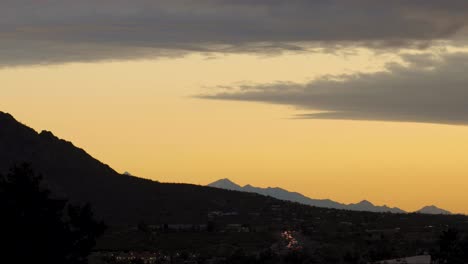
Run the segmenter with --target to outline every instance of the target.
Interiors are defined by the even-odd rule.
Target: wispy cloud
[[[406,55],[402,57],[405,63],[401,64],[388,64],[385,71],[373,73],[324,77],[306,84],[277,83],[273,84],[244,86],[239,89],[201,96],[208,99],[251,101],[290,105],[303,109],[308,109],[322,112],[297,116],[301,118],[329,119],[378,120],[439,123],[468,125],[468,104],[466,100],[468,96],[468,53],[448,53],[440,55],[426,54]]]
[[[178,0],[83,0],[79,1],[37,0],[5,0],[0,3],[0,66],[104,60],[148,58],[162,56],[178,56],[190,52],[279,52],[287,50],[297,51],[315,47],[331,49],[343,46],[361,46],[375,48],[398,48],[403,47],[424,48],[436,41],[465,41],[468,20],[468,2],[463,0],[416,0],[408,1],[400,0],[386,1],[364,0],[347,1],[335,0],[295,0],[291,1],[269,0],[202,0],[198,1]]]

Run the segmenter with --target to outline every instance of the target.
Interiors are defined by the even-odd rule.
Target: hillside
[[[136,223],[143,220],[147,222],[205,222],[209,211],[232,211],[245,212],[256,211],[278,201],[274,199],[255,194],[230,191],[188,184],[179,184],[161,183],[118,173],[108,166],[93,158],[83,150],[76,147],[70,142],[58,138],[48,131],[43,131],[39,133],[15,120],[11,115],[0,112],[0,172],[5,174],[13,164],[26,162],[31,163],[34,169],[42,174],[48,187],[60,196],[67,197],[76,202],[91,202],[99,217],[103,218],[106,222],[119,224]]]
[[[324,258],[333,257],[344,258],[347,251],[339,250],[347,248],[368,259],[383,259],[380,254],[371,257],[370,253],[389,248],[385,258],[415,255],[423,249],[428,250],[434,247],[441,232],[451,226],[467,233],[468,227],[468,217],[461,215],[431,215],[415,213],[408,214],[363,212],[315,207],[281,200],[251,192],[238,191],[234,183],[230,183],[231,190],[187,184],[161,183],[135,177],[128,173],[120,174],[67,141],[59,139],[50,132],[44,131],[39,133],[18,122],[11,115],[0,113],[0,172],[5,173],[13,163],[30,162],[35,170],[43,174],[45,183],[56,195],[69,198],[74,202],[90,202],[98,215],[111,227],[100,240],[96,249],[101,252],[158,249],[168,252],[177,252],[181,249],[211,257],[217,254],[219,241],[231,249],[221,256],[227,256],[239,249],[255,254],[277,243],[281,231],[292,230],[300,237],[305,250],[315,255],[318,248]],[[139,225],[151,227],[150,231],[140,231]],[[188,226],[190,231],[180,231],[177,226]],[[357,206],[369,205],[366,201]],[[326,261],[322,263],[336,263],[333,261]],[[198,232],[194,227],[199,226]]]
[[[90,202],[99,216],[110,224],[133,224],[143,221],[150,223],[206,223],[210,212],[236,212],[237,217],[231,217],[229,221],[244,223],[271,223],[275,221],[281,225],[305,220],[327,217],[324,224],[331,227],[343,221],[368,222],[373,219],[368,227],[404,226],[439,225],[451,223],[455,219],[467,219],[461,216],[450,218],[446,216],[428,216],[412,214],[403,217],[398,214],[392,217],[373,213],[348,211],[314,207],[293,203],[254,193],[227,190],[189,184],[162,183],[118,173],[108,166],[95,159],[72,143],[58,138],[48,131],[37,132],[15,120],[11,115],[0,112],[0,173],[6,173],[12,164],[26,162],[31,163],[34,169],[42,174],[48,187],[57,195],[66,197],[76,202]]]

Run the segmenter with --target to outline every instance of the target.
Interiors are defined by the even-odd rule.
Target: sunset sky
[[[49,130],[59,137],[70,141],[118,171],[164,182],[185,182],[205,185],[220,178],[228,178],[238,183],[264,187],[277,186],[315,198],[326,198],[345,203],[354,203],[366,199],[380,205],[396,206],[409,211],[433,204],[453,212],[468,213],[468,1],[399,1],[307,1],[245,0],[157,1],[136,0],[100,1],[5,0],[0,3],[0,111],[11,113],[15,118],[37,130]]]

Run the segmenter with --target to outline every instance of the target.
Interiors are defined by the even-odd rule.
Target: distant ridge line
[[[378,212],[403,213],[410,213],[397,207],[390,207],[386,205],[380,206],[374,204],[366,200],[364,200],[358,203],[344,204],[328,199],[314,199],[296,192],[291,192],[281,188],[275,187],[269,187],[265,188],[255,187],[249,184],[242,186],[235,183],[228,178],[224,178],[208,184],[207,186],[211,187],[237,191],[255,193],[283,200],[301,203],[302,204],[319,207],[337,209],[341,209],[355,211]],[[426,206],[414,212],[414,213],[429,214],[452,214],[451,212],[437,207],[433,205],[429,206]]]

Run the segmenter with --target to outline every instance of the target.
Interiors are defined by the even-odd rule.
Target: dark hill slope
[[[10,115],[0,112],[0,173],[5,173],[13,163],[30,162],[35,170],[43,174],[45,182],[57,195],[66,197],[75,202],[90,202],[98,215],[110,225],[134,225],[141,221],[149,223],[206,223],[208,211],[238,212],[238,215],[229,217],[229,223],[240,223],[281,224],[300,223],[303,219],[306,226],[312,225],[314,230],[322,230],[324,236],[335,233],[343,227],[344,222],[346,227],[352,222],[353,229],[360,230],[393,228],[398,227],[402,230],[416,230],[429,226],[438,227],[433,233],[449,226],[457,226],[468,230],[468,217],[460,215],[391,214],[383,213],[359,212],[314,207],[283,201],[253,193],[234,191],[188,184],[161,183],[118,173],[106,165],[93,158],[83,150],[75,147],[72,143],[59,139],[49,132],[38,133],[17,121]]]
[[[32,129],[16,121],[11,115],[0,112],[0,172],[5,173],[15,163],[30,162],[35,170],[43,174],[45,182],[56,194],[67,197],[73,201],[80,202],[91,202],[97,213],[109,223],[132,224],[142,220],[149,222],[206,222],[207,213],[214,210],[229,211],[237,211],[241,213],[254,212],[268,207],[273,203],[283,203],[274,199],[255,194],[237,192],[186,184],[177,184],[161,183],[126,175],[121,175],[108,166],[93,158],[83,150],[76,147],[71,143],[56,137],[50,132],[45,131],[38,133]]]

